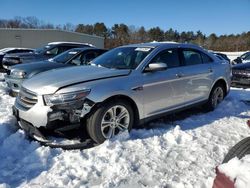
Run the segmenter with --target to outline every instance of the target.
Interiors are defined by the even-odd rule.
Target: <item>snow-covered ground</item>
[[[14,98],[8,96],[4,83],[0,81],[0,187],[111,187],[157,187],[180,188],[211,188],[215,174],[215,167],[220,164],[228,150],[235,144],[245,137],[249,136],[250,131],[246,124],[246,120],[250,117],[250,107],[240,100],[250,100],[250,90],[236,89],[232,89],[230,93],[219,107],[215,111],[207,113],[197,113],[190,115],[183,119],[172,122],[156,121],[150,125],[149,129],[142,129],[132,130],[131,134],[123,134],[112,140],[90,149],[82,150],[65,151],[61,149],[52,149],[48,147],[40,146],[36,141],[30,141],[25,138],[24,132],[15,128],[15,119],[11,114],[11,106],[14,102]]]

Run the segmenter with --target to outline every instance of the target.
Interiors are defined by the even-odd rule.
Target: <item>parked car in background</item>
[[[250,62],[250,51],[249,51],[245,53],[233,60],[232,63],[235,64],[246,63]]]
[[[243,63],[235,65],[232,68],[232,82],[231,86],[235,87],[239,87],[248,88],[250,87],[250,62],[248,63]]]
[[[5,68],[4,70],[2,63],[3,58],[6,54],[21,53],[27,53],[35,51],[33,50],[35,49],[27,48],[4,48],[0,50],[0,72],[5,72]]]
[[[177,111],[183,110],[194,105],[205,105],[207,110],[213,110],[222,101],[229,91],[230,87],[230,79],[231,69],[229,64],[219,59],[202,48],[195,45],[175,43],[144,43],[118,47],[107,52],[93,60],[90,66],[77,66],[66,68],[47,71],[39,74],[23,82],[22,86],[13,108],[13,113],[16,117],[21,128],[27,132],[33,138],[41,142],[48,143],[50,142],[43,133],[43,129],[61,133],[66,130],[74,129],[78,126],[85,126],[89,135],[95,142],[99,144],[123,131],[130,131],[133,126],[143,123],[163,115]]]
[[[10,89],[10,94],[15,96],[19,91],[21,86],[21,83],[25,80],[39,73],[52,69],[82,65],[86,65],[95,58],[100,55],[107,51],[108,50],[85,47],[83,48],[77,48],[71,49],[56,56],[55,57],[48,60],[37,62],[12,66],[9,73],[5,76],[5,81]]]
[[[211,52],[215,55],[218,56],[227,61],[230,63],[231,62],[227,55],[220,52]]]
[[[28,63],[40,61],[49,59],[54,57],[57,55],[58,55],[63,52],[73,48],[86,47],[94,47],[93,45],[84,43],[68,42],[51,42],[41,48],[37,49],[32,53],[22,53],[5,55],[5,56],[3,59],[3,66],[5,69],[9,69],[9,67],[15,65],[23,63]]]

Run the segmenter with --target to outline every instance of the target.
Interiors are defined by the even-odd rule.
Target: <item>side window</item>
[[[60,46],[59,45],[57,54],[59,54],[73,48],[72,46]]]
[[[212,58],[211,58],[207,55],[201,52],[202,59],[203,63],[209,63],[213,62]]]
[[[59,50],[58,47],[55,47],[47,51],[46,52],[47,55],[57,55]]]
[[[199,52],[198,52],[194,50],[185,49],[182,51],[185,63],[185,65],[193,65],[202,64],[202,58]]]
[[[82,55],[81,60],[81,64],[87,64],[88,63],[97,57],[98,55],[95,51],[92,51],[88,52]]]
[[[180,65],[180,63],[178,55],[178,50],[176,49],[167,49],[169,50],[165,50],[161,52],[153,58],[154,59],[150,62],[155,63],[165,63],[169,69],[170,68],[181,66]]]
[[[250,54],[248,54],[245,58],[244,60],[250,60]]]

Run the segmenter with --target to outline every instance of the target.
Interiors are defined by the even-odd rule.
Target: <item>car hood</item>
[[[23,63],[29,63],[41,61],[46,59],[48,58],[42,55],[42,54],[31,52],[27,52],[25,53],[19,53],[9,54],[8,56],[8,54],[4,56],[7,59],[21,59],[19,60]]]
[[[49,70],[57,68],[65,67],[70,66],[72,66],[72,64],[67,64],[54,62],[46,61],[38,61],[40,62],[35,62],[27,64],[22,64],[16,65],[11,68],[11,71],[21,71],[26,73],[26,76],[29,76],[31,74],[35,74]]]
[[[250,62],[246,63],[243,63],[235,65],[234,65],[232,69],[235,70],[250,70]]]
[[[86,82],[91,81],[102,79],[106,79],[119,76],[125,76],[129,74],[131,70],[124,70],[110,69],[102,67],[92,66],[80,66],[74,67],[76,66],[72,67],[71,67],[59,69],[55,69],[41,73],[25,81],[24,81],[22,85],[27,89],[40,95],[47,94],[52,94],[54,93],[61,88],[67,86]]]

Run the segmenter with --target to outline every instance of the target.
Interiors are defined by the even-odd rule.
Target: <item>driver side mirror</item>
[[[167,69],[167,65],[164,63],[156,62],[158,63],[150,63],[144,70],[144,72],[151,72],[162,71]]]

